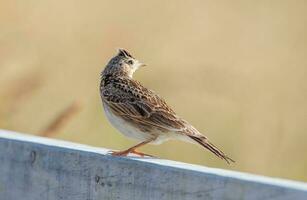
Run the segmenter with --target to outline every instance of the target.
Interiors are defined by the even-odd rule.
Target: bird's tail
[[[208,140],[209,139],[204,136],[194,135],[188,135],[189,137],[207,149],[213,153],[220,158],[224,160],[225,160],[229,165],[231,161],[232,162],[234,163],[235,161],[229,157],[224,153],[220,150]]]

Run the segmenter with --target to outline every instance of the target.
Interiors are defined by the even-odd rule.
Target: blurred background
[[[230,166],[198,146],[178,141],[171,141],[158,146],[145,146],[142,151],[162,158],[271,176],[307,181],[307,58],[307,1],[274,0],[270,1],[161,1],[103,1],[99,0],[83,1],[68,0],[59,2],[50,0],[38,1],[8,1],[0,0],[0,128],[114,149],[125,149],[136,143],[119,134],[107,121],[103,112],[99,91],[100,72],[119,47],[125,48],[149,67],[137,71],[134,77],[166,99],[176,112],[205,134],[218,146],[237,161],[234,165]]]

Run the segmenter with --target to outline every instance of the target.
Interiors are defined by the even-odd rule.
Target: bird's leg
[[[118,156],[126,156],[130,153],[133,153],[143,157],[146,156],[148,156],[153,157],[153,156],[140,152],[136,151],[136,148],[138,148],[153,141],[155,139],[149,139],[151,140],[144,141],[126,150],[113,152],[112,151],[111,155]]]

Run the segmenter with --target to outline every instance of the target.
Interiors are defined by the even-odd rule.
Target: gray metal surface
[[[257,200],[255,199],[294,200],[307,199],[307,185],[304,183],[264,177],[218,169],[209,168],[166,160],[154,159],[123,158],[106,155],[107,150],[72,143],[26,135],[0,130],[0,200],[58,200],[62,199],[77,200],[102,200],[106,199],[131,200],[157,199],[162,200],[185,200],[204,199],[209,200],[215,199],[237,200],[244,199]]]

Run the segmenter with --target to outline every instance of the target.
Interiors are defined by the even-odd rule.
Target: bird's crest
[[[118,51],[118,56],[134,58],[128,51],[122,48],[119,48]]]

